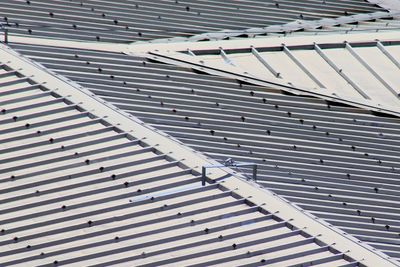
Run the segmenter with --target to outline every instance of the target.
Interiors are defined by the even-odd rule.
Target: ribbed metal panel
[[[238,194],[216,184],[201,186],[200,177],[178,160],[137,139],[134,134],[125,132],[101,118],[96,117],[95,112],[85,110],[77,103],[73,103],[67,98],[12,69],[3,63],[0,70],[0,266],[109,266],[121,264],[136,266],[209,266],[218,264],[250,266],[270,263],[287,265],[300,264],[310,265],[313,261],[346,264],[352,261],[348,257],[278,217],[253,204]]]
[[[61,0],[38,0],[32,1],[10,0],[0,2],[0,15],[4,23],[9,24],[9,31],[11,35],[18,35],[75,40],[118,42],[127,42],[175,37],[186,37],[202,33],[220,31],[225,29],[236,30],[280,24],[299,19],[307,20],[373,12],[383,9],[361,0],[321,1],[309,0],[300,2],[291,0],[271,1],[254,0],[238,1],[206,0],[184,1],[176,1],[168,0],[156,1],[144,0],[138,1],[118,0],[114,1],[94,0],[77,1]]]
[[[319,99],[283,94],[277,90],[242,84],[230,79],[195,73],[190,70],[147,61],[142,58],[111,53],[24,45],[12,45],[21,52],[42,63],[47,67],[78,82],[107,101],[178,138],[185,143],[220,160],[231,157],[237,160],[257,163],[259,167],[258,182],[315,214],[394,257],[399,259],[400,247],[399,200],[400,154],[400,126],[398,118],[375,115],[363,109],[329,103]]]

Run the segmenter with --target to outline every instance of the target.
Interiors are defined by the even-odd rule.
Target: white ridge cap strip
[[[248,183],[242,180],[229,178],[221,182],[221,185],[228,190],[234,190],[240,187],[240,194],[247,198],[257,206],[261,206],[265,209],[275,214],[282,219],[288,221],[297,227],[314,236],[318,236],[318,239],[325,243],[359,261],[362,265],[374,267],[383,266],[387,267],[392,266],[400,266],[400,263],[390,258],[390,257],[339,229],[329,224],[323,220],[299,208],[293,213],[293,204],[268,190],[263,189],[260,185],[253,183]]]
[[[124,112],[96,96],[88,90],[66,78],[50,71],[38,63],[32,61],[24,57],[5,45],[0,44],[0,59],[10,67],[39,84],[53,90],[58,94],[65,97],[72,102],[77,104],[82,108],[126,132],[134,136],[139,140],[141,140],[151,146],[155,146],[159,151],[181,162],[188,167],[195,170],[200,173],[203,165],[210,164],[217,164],[217,162],[196,151],[184,145],[179,141],[164,133],[146,124],[137,118]],[[209,171],[208,178],[215,179],[228,175],[227,171],[220,169],[214,169]]]
[[[265,27],[250,28],[243,30],[226,30],[215,32],[204,33],[185,38],[186,37],[178,37],[159,39],[148,41],[138,41],[131,44],[155,43],[196,42],[203,40],[208,40],[212,41],[221,40],[225,38],[235,37],[243,35],[248,35],[249,37],[253,37],[257,35],[271,33],[284,33],[302,30],[313,29],[324,26],[332,26],[340,24],[352,23],[362,21],[366,21],[375,19],[388,18],[396,16],[400,16],[400,8],[387,8],[388,5],[381,5],[382,7],[390,10],[390,12],[379,11],[371,13],[359,14],[348,16],[342,16],[335,18],[325,18],[317,20],[297,20],[281,25],[273,25]],[[385,2],[384,0],[374,0],[380,3],[380,1]],[[390,0],[385,0],[391,2]]]

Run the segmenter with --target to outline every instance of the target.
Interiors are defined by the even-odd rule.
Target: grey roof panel
[[[213,162],[136,119],[111,106],[72,82],[15,53],[7,47],[1,46],[0,93],[0,207],[0,266],[52,266],[57,265],[84,266],[109,266],[125,264],[137,266],[183,265],[198,266],[227,265],[243,266],[268,265],[272,266],[322,264],[357,264],[382,262],[395,266],[393,262],[348,238],[283,201],[278,197],[222,170],[209,172],[209,181],[224,173],[225,180],[201,186],[198,166]]]
[[[300,18],[308,20],[322,18],[329,18],[360,13],[367,13],[384,10],[374,4],[359,0],[327,1],[320,2],[311,0],[299,2],[295,1],[281,1],[277,4],[273,1],[248,0],[244,1],[221,1],[217,0],[209,1],[200,0],[192,1],[151,1],[145,0],[132,2],[124,0],[120,0],[111,2],[99,0],[73,1],[62,0],[52,1],[45,0],[27,1],[12,0],[0,2],[0,15],[9,27],[10,35],[16,35],[75,40],[118,42],[126,42],[141,41],[175,37],[187,37],[197,34],[220,31],[225,29],[238,30],[249,28],[281,24]]]
[[[196,149],[222,161],[229,157],[241,161],[254,162],[259,165],[258,182],[271,189],[302,207],[363,240],[382,249],[386,253],[396,258],[400,250],[397,225],[399,177],[398,145],[400,130],[397,118],[377,116],[361,109],[327,102],[314,98],[283,94],[278,90],[239,83],[235,80],[191,72],[191,70],[148,61],[140,57],[130,57],[119,54],[74,49],[52,48],[55,53],[49,54],[46,47],[13,44],[17,49],[48,67],[78,82],[106,100],[177,138]],[[334,216],[341,216],[338,221]]]

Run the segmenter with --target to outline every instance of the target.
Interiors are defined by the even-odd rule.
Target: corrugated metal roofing
[[[166,43],[207,41],[230,40],[248,38],[262,38],[266,36],[284,36],[293,34],[294,35],[315,35],[336,32],[352,33],[362,31],[384,31],[398,29],[397,23],[389,23],[388,20],[393,20],[397,21],[400,16],[400,11],[389,11],[391,12],[377,11],[379,12],[368,13],[364,13],[348,16],[343,16],[332,18],[326,18],[315,20],[311,20],[297,19],[281,25],[271,25],[263,27],[255,27],[242,30],[224,30],[216,32],[209,32],[187,37],[177,37],[165,39],[158,39],[147,42],[149,43]],[[361,27],[355,26],[359,24],[363,25]]]
[[[269,1],[256,0],[236,1],[223,1],[219,0],[207,1],[202,0],[190,1],[174,1],[170,0],[154,1],[143,0],[134,2],[125,0],[112,1],[96,0],[75,1],[63,0],[34,0],[30,1],[16,0],[0,1],[0,14],[4,23],[9,25],[10,34],[61,39],[94,41],[127,42],[176,37],[185,37],[207,32],[213,32],[226,29],[235,30],[241,30],[254,27],[261,27],[286,23],[299,18],[309,20],[323,18],[330,18],[385,10],[373,4],[360,0],[322,1],[309,0],[300,2],[291,0]]]
[[[324,243],[320,239],[327,238],[333,243],[337,238],[330,235],[313,236],[306,233],[316,229],[303,220],[311,229],[296,226],[302,223],[296,219],[284,220],[279,217],[288,211],[273,202],[261,204],[262,199],[275,199],[256,188],[246,189],[249,185],[233,177],[222,182],[201,186],[199,174],[180,157],[190,156],[189,161],[203,163],[196,154],[135,120],[131,120],[116,109],[108,106],[62,77],[57,77],[1,46],[0,93],[0,182],[2,186],[0,190],[0,266],[107,266],[128,264],[136,266],[211,266],[215,265],[256,266],[266,265],[271,266],[313,265],[324,266],[364,266],[346,254],[358,252],[358,247],[346,252],[335,249],[335,244]],[[292,207],[288,209],[294,219],[299,211]],[[382,264],[393,264],[380,258]],[[364,258],[371,256],[361,252]],[[88,57],[97,55],[88,52]],[[172,149],[169,154],[164,149]]]
[[[196,67],[202,67],[204,71],[225,70],[229,73],[236,73],[240,76],[254,78],[269,82],[273,82],[325,96],[332,96],[338,99],[383,109],[395,111],[400,115],[400,56],[400,34],[393,33],[387,40],[378,40],[384,36],[376,34],[367,38],[363,35],[352,35],[352,40],[348,42],[347,35],[335,35],[334,40],[310,36],[298,38],[266,38],[256,45],[253,40],[230,41],[238,44],[233,48],[225,49],[216,45],[200,49],[192,48],[188,43],[189,56],[179,52],[152,52],[160,58],[164,57],[171,62],[175,59],[177,63],[186,62]]]
[[[239,83],[235,80],[192,72],[188,69],[152,62],[140,57],[134,57],[113,53],[13,44],[15,48],[53,70],[81,84],[107,101],[178,138],[186,144],[221,161],[231,156],[236,160],[258,163],[259,169],[258,182],[296,204],[395,258],[400,259],[399,195],[399,147],[400,126],[398,118],[377,116],[366,110],[337,104],[314,98],[283,94],[278,90]]]

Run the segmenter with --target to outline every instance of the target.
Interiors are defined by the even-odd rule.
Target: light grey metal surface
[[[74,97],[64,95],[65,89],[50,87],[49,82],[40,85],[34,80],[43,73],[32,72],[32,78],[21,73],[36,68],[28,63],[18,69],[11,68],[8,60],[0,65],[0,203],[0,266],[109,266],[127,264],[135,266],[159,266],[163,265],[196,266],[229,265],[241,266],[319,264],[347,265],[356,266],[357,262],[344,253],[321,241],[318,236],[310,236],[305,229],[298,229],[288,220],[281,220],[278,214],[269,214],[262,205],[255,205],[250,198],[220,183],[200,186],[200,174],[187,166],[173,154],[164,154],[158,146],[149,145],[150,141],[136,138],[137,131],[125,132],[118,121],[108,122],[107,118],[99,117],[99,103],[92,106],[93,110],[86,110],[83,103],[73,102]]]
[[[302,207],[395,258],[400,258],[399,189],[400,124],[398,118],[386,117],[357,108],[329,103],[319,99],[289,95],[273,89],[254,86],[219,77],[191,72],[190,70],[148,61],[143,58],[111,53],[14,44],[13,47],[55,71],[83,85],[107,101],[176,137],[192,147],[220,160],[231,157],[239,161],[258,163],[258,182]]]
[[[363,105],[368,108],[382,109],[400,113],[400,73],[398,55],[400,51],[400,35],[394,32],[373,35],[363,34],[355,34],[351,36],[340,34],[332,36],[315,36],[258,39],[258,44],[253,39],[229,41],[225,41],[229,48],[216,48],[214,42],[208,42],[209,47],[193,49],[193,44],[185,43],[192,53],[189,57],[184,51],[172,52],[149,52],[161,61],[172,64],[201,68],[206,72],[213,74],[220,70],[220,76],[246,78],[249,82],[251,79],[278,84],[325,97],[334,97],[339,101],[346,101]],[[380,37],[385,38],[385,34],[388,39],[379,41]],[[324,37],[330,37],[327,41]]]
[[[269,1],[256,0],[232,1],[213,0],[177,1],[166,0],[158,1],[142,0],[138,1],[118,0],[114,1],[96,0],[75,1],[63,0],[36,0],[32,1],[18,0],[0,1],[0,15],[5,23],[10,24],[9,31],[10,35],[20,35],[75,40],[119,42],[128,42],[144,40],[152,40],[162,38],[185,37],[208,32],[214,32],[227,29],[238,31],[250,28],[287,23],[297,19],[310,20],[324,18],[333,18],[345,15],[347,16],[362,13],[367,13],[384,10],[375,5],[361,0],[347,0],[335,1],[329,0],[319,1],[309,0],[300,2],[291,0]]]

